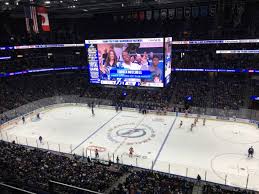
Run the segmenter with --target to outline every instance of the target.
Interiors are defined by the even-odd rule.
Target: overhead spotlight
[[[60,3],[63,3],[63,1],[61,0]]]
[[[5,2],[5,5],[9,5],[9,2]]]
[[[77,2],[79,0],[74,0],[74,2]]]
[[[124,7],[124,4],[122,2],[121,7]]]
[[[46,1],[43,3],[47,4],[50,4],[50,1]]]
[[[77,6],[73,5],[72,8],[75,8]]]
[[[87,9],[83,9],[84,13],[85,12],[89,11]]]

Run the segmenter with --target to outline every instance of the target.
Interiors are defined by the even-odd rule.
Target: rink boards
[[[14,140],[21,144],[68,153],[75,153],[81,155],[94,157],[95,148],[99,150],[100,158],[106,160],[114,160],[118,156],[121,163],[132,165],[144,168],[157,170],[195,178],[199,172],[203,179],[214,182],[236,186],[246,187],[248,177],[248,188],[259,190],[259,163],[256,153],[258,149],[259,131],[255,124],[251,124],[249,120],[240,119],[232,120],[220,120],[213,116],[201,116],[207,119],[205,127],[202,123],[201,119],[191,133],[190,126],[196,116],[189,114],[187,119],[182,113],[167,113],[167,115],[158,115],[151,111],[146,115],[139,114],[137,109],[124,108],[122,112],[115,112],[114,107],[106,106],[101,106],[95,109],[95,116],[91,116],[91,109],[85,104],[75,104],[67,103],[49,106],[36,110],[26,115],[26,124],[22,124],[21,117],[8,122],[1,126],[1,134],[0,138],[9,141]],[[255,149],[255,158],[251,160],[246,157],[248,147],[253,145]],[[134,156],[130,159],[128,154],[130,146],[134,148]],[[43,138],[43,144],[40,144],[37,140],[40,134]],[[36,113],[40,113],[41,120],[34,120]],[[179,124],[182,119],[184,125],[179,129]]]

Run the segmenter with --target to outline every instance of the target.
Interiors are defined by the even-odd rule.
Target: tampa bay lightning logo
[[[146,135],[148,133],[144,130],[146,129],[138,128],[133,128],[135,129],[129,128],[124,128],[126,129],[121,129],[116,132],[117,135],[123,137],[132,138],[136,138],[141,137]]]
[[[112,127],[113,128],[108,129],[107,138],[111,141],[115,143],[119,143],[123,142],[127,145],[140,144],[145,143],[152,140],[155,136],[155,130],[150,126],[145,124],[141,124],[137,127],[136,128],[136,123],[132,122],[134,123],[126,123],[117,125]]]

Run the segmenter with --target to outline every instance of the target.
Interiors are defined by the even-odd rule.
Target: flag
[[[34,6],[30,6],[28,7],[24,7],[25,18],[26,24],[26,29],[29,34],[31,32],[30,25],[31,27],[30,23],[31,23],[30,21],[32,20],[32,24],[33,30],[35,33],[39,33],[37,18],[37,14],[36,9]]]
[[[36,8],[34,6],[30,6],[30,12],[33,23],[33,30],[35,33],[39,33],[38,25],[37,16]]]
[[[50,31],[50,27],[49,22],[47,10],[45,7],[38,7],[37,10],[38,15],[42,16],[41,17],[41,22],[42,30],[45,31]]]
[[[175,9],[173,8],[171,9],[169,9],[168,12],[168,16],[170,20],[174,19],[175,15]]]
[[[24,7],[25,19],[26,25],[26,29],[29,34],[31,32],[30,25],[30,19],[32,19],[31,16],[29,7]]]

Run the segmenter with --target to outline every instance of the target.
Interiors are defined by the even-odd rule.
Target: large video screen
[[[171,66],[171,62],[165,75],[165,54],[164,56],[165,47],[165,42],[166,38],[144,38],[142,39],[120,39],[98,40],[86,40],[85,45],[88,52],[88,57],[90,77],[90,83],[117,85],[137,86],[152,87],[163,87],[164,85],[165,76],[169,75],[168,71]]]

